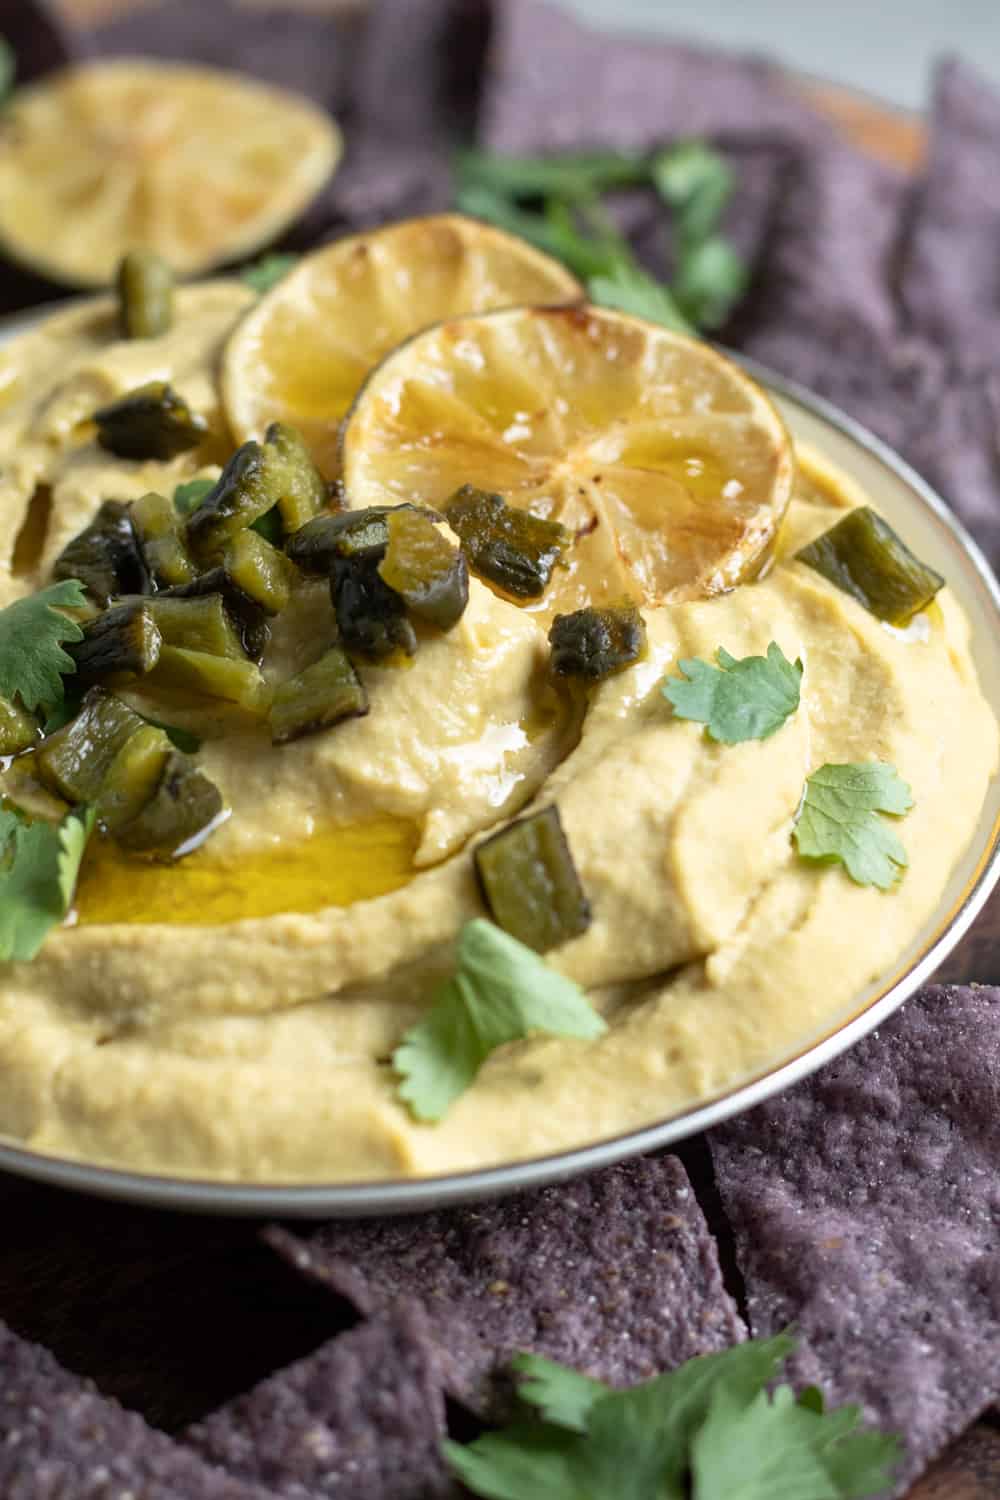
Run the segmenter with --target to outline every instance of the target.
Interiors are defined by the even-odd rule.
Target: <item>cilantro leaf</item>
[[[693,334],[695,329],[682,313],[671,291],[640,268],[622,264],[616,267],[613,274],[590,277],[587,283],[588,296],[593,303],[655,322],[682,333]]]
[[[569,228],[545,214],[525,209],[509,198],[479,183],[472,183],[459,189],[456,201],[460,211],[492,223],[518,236],[565,263],[574,274],[584,278],[612,273],[620,258],[620,252],[609,244],[589,239],[574,228]]]
[[[57,824],[25,820],[15,811],[0,807],[0,961],[34,959],[50,929],[62,922],[70,906],[83,854],[94,823],[93,810],[77,808]]]
[[[74,661],[61,647],[61,642],[76,642],[83,638],[82,628],[58,610],[81,608],[86,602],[83,586],[78,580],[67,580],[16,601],[0,612],[0,695],[9,698],[19,697],[25,708],[32,712],[40,706],[53,706],[62,700],[64,693],[62,675],[76,671]]]
[[[655,153],[650,166],[650,176],[659,194],[681,219],[681,231],[690,239],[702,239],[714,232],[732,194],[734,183],[733,173],[723,157],[715,150],[700,141],[687,141]]]
[[[668,678],[661,686],[662,693],[672,705],[678,718],[705,723],[709,738],[727,745],[772,736],[799,707],[802,661],[789,662],[777,644],[771,641],[766,656],[751,656],[738,660],[721,647],[717,651],[717,667],[698,658],[681,659],[678,664],[684,676]]]
[[[176,511],[182,515],[188,515],[198,506],[205,497],[215,486],[216,480],[205,478],[196,478],[177,485],[174,491],[173,501]]]
[[[609,1391],[609,1386],[539,1355],[521,1354],[514,1357],[510,1365],[518,1379],[518,1393],[521,1400],[537,1408],[546,1421],[572,1431],[585,1432],[589,1414],[595,1402]]]
[[[241,277],[243,282],[261,295],[268,291],[284,278],[299,261],[300,256],[293,253],[272,252],[263,256],[242,270]]]
[[[546,1420],[518,1422],[504,1431],[488,1433],[465,1447],[449,1441],[442,1448],[449,1466],[473,1493],[495,1500],[698,1500],[858,1500],[885,1488],[898,1453],[897,1440],[874,1431],[858,1431],[858,1409],[850,1406],[827,1414],[811,1395],[797,1401],[787,1385],[770,1396],[767,1389],[795,1344],[786,1333],[769,1340],[751,1340],[715,1355],[694,1359],[674,1371],[627,1390],[617,1392],[541,1358],[520,1356],[514,1367],[528,1376],[520,1395],[540,1407]]]
[[[793,833],[800,855],[823,862],[842,861],[850,878],[860,885],[874,885],[886,891],[896,882],[909,861],[904,846],[878,813],[904,814],[914,805],[911,789],[890,764],[876,761],[844,764],[825,764],[807,778],[805,792]]]
[[[525,157],[501,155],[474,149],[459,151],[455,165],[459,183],[465,187],[476,185],[497,193],[514,197],[557,198],[570,201],[587,199],[611,189],[643,184],[648,179],[649,169],[646,153],[622,151],[569,152],[547,157]]]
[[[402,1082],[398,1092],[419,1121],[441,1120],[451,1104],[472,1082],[486,1058],[500,1045],[540,1033],[589,1039],[601,1035],[607,1027],[576,984],[553,970],[532,950],[486,920],[475,919],[464,924],[458,939],[456,973],[441,984],[429,1014],[405,1035],[391,1061]]]
[[[790,1387],[780,1387],[771,1398],[763,1391],[743,1411],[732,1411],[724,1386],[714,1390],[707,1418],[692,1442],[692,1470],[695,1496],[725,1496],[727,1500],[845,1500],[860,1500],[883,1489],[899,1453],[896,1439],[874,1432],[857,1431],[860,1414],[857,1407],[847,1407],[826,1414],[796,1401]]]
[[[746,289],[750,273],[731,244],[719,234],[712,234],[689,247],[680,257],[672,286],[674,298],[688,320],[697,327],[716,328],[724,322],[730,310]]]

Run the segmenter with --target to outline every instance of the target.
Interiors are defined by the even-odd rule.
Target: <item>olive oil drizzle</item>
[[[420,825],[409,820],[381,817],[370,821],[323,828],[306,838],[276,842],[251,855],[219,857],[210,842],[176,863],[150,863],[129,857],[108,839],[95,837],[85,859],[76,895],[75,918],[80,925],[123,923],[207,926],[290,913],[307,914],[372,898],[400,888],[415,875],[414,857],[421,837]]]

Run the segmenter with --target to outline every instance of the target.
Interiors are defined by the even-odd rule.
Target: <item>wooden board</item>
[[[272,1370],[310,1350],[344,1324],[344,1310],[332,1299],[303,1284],[259,1244],[255,1224],[202,1220],[98,1202],[0,1177],[0,1311],[16,1330],[45,1344],[70,1368],[92,1375],[101,1387],[170,1432],[241,1391]],[[925,146],[921,122],[838,87],[791,77],[788,87],[823,111],[861,148],[908,168],[918,164]],[[912,1490],[909,1500],[995,1500],[1000,1493],[1000,1433],[989,1419],[972,1427]],[[1000,895],[996,896],[938,978],[1000,982]],[[67,12],[83,22],[120,11],[143,0],[62,0]],[[346,8],[358,0],[296,0],[318,11]],[[276,4],[282,0],[243,0],[248,4]]]

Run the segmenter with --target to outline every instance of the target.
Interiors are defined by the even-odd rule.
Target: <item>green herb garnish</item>
[[[54,584],[39,592],[17,600],[0,612],[0,696],[10,699],[17,697],[26,709],[33,711],[40,707],[53,707],[62,701],[65,692],[62,677],[75,671],[74,660],[61,648],[63,642],[79,642],[83,637],[82,627],[59,611],[86,607],[86,597],[81,583],[74,579]]]
[[[668,678],[660,689],[673,707],[677,717],[704,723],[710,739],[727,744],[767,738],[776,732],[798,708],[803,667],[801,660],[789,662],[777,644],[771,641],[766,656],[750,656],[738,660],[720,646],[716,654],[719,665],[715,666],[698,658],[682,659],[678,664],[683,677]]]
[[[274,252],[265,255],[243,269],[240,274],[243,282],[262,295],[273,287],[287,275],[300,259],[299,254]]]
[[[523,1400],[539,1412],[538,1419],[522,1418],[506,1430],[486,1434],[465,1447],[447,1440],[442,1451],[452,1470],[473,1493],[494,1500],[739,1500],[860,1500],[886,1488],[900,1454],[898,1439],[860,1426],[860,1409],[851,1405],[827,1412],[814,1388],[797,1398],[788,1385],[768,1390],[796,1343],[783,1333],[769,1340],[751,1340],[722,1352],[690,1360],[675,1371],[620,1392],[536,1356],[519,1356],[513,1363]]]
[[[58,825],[41,820],[27,821],[18,811],[0,806],[0,961],[34,959],[49,931],[62,922],[71,904],[82,859],[94,822],[94,810],[82,807],[72,810]]]
[[[561,260],[583,280],[592,302],[654,321],[681,332],[720,326],[745,288],[747,275],[743,262],[721,232],[723,214],[733,190],[733,174],[721,155],[702,142],[687,142],[649,154],[630,152],[571,153],[547,158],[503,157],[477,151],[461,152],[456,163],[456,197],[459,209],[511,231]],[[643,268],[608,216],[601,198],[611,190],[639,186],[654,186],[670,212],[675,268],[669,287]]]
[[[540,1033],[589,1039],[596,1038],[607,1029],[603,1020],[592,1008],[578,985],[549,968],[531,949],[482,918],[465,923],[457,943],[455,974],[441,984],[427,1017],[407,1033],[393,1055],[393,1065],[402,1080],[398,1093],[419,1121],[440,1121],[454,1100],[469,1087],[486,1058],[499,1046]]]
[[[842,861],[850,878],[860,885],[874,885],[886,891],[895,883],[908,863],[906,851],[895,833],[879,814],[903,815],[914,805],[911,789],[890,764],[875,761],[850,764],[826,764],[808,777],[793,835],[801,856],[823,862]]]
[[[217,480],[206,478],[196,478],[177,485],[174,491],[173,501],[176,511],[180,514],[186,516],[192,512],[215,486]]]

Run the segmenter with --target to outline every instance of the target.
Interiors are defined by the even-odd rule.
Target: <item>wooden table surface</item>
[[[283,1364],[315,1347],[344,1324],[344,1311],[331,1298],[302,1282],[259,1243],[254,1222],[199,1219],[95,1201],[0,1176],[0,1314],[19,1332],[48,1346],[68,1367],[94,1376],[100,1387],[172,1432]],[[992,1415],[972,1426],[912,1491],[910,1500],[995,1500],[1000,1493],[1000,1419]],[[867,150],[910,166],[920,161],[923,141],[920,123],[835,88],[792,79],[789,86],[803,92]],[[997,895],[938,977],[955,981],[1000,982],[1000,899]],[[79,19],[91,19],[142,0],[61,0]],[[353,0],[300,0],[318,9],[341,6]]]

